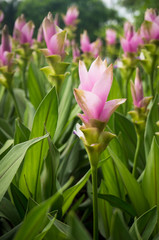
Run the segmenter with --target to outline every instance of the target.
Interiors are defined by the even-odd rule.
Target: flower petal
[[[96,94],[101,99],[103,103],[103,107],[107,99],[108,95],[109,94],[113,79],[113,65],[111,64],[103,73],[101,77],[95,84],[92,90],[92,93]]]
[[[77,102],[87,118],[92,119],[98,119],[99,117],[99,115],[102,110],[102,105],[103,105],[100,98],[96,95],[90,92],[78,89],[74,89],[74,94]]]
[[[91,91],[92,87],[91,81],[89,81],[88,77],[88,73],[85,65],[83,61],[79,61],[79,72],[80,82],[79,89]]]
[[[100,57],[97,57],[95,61],[92,63],[88,73],[89,78],[92,83],[93,86],[95,83],[96,82],[100,79],[103,73],[106,69],[107,67],[107,63],[106,61],[102,61]]]
[[[102,121],[106,122],[106,124],[109,120],[109,119],[113,113],[119,106],[121,104],[125,102],[127,100],[125,99],[116,99],[106,102],[102,112],[100,115],[99,119]]]
[[[47,46],[51,54],[56,54],[63,55],[64,53],[64,46],[66,34],[66,32],[64,31],[57,33],[51,37],[50,41],[48,42]]]

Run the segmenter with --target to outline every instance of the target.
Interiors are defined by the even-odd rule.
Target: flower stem
[[[98,204],[97,189],[97,167],[95,166],[93,166],[91,167],[92,171],[92,181],[93,197],[93,240],[98,240]]]
[[[14,92],[12,88],[9,88],[9,91],[11,95],[14,102],[14,104],[17,114],[20,120],[21,118],[21,116],[17,102]]]
[[[136,177],[137,167],[138,160],[140,147],[141,145],[141,137],[138,133],[137,136],[137,144],[135,153],[134,162],[132,175],[135,177]]]
[[[133,73],[134,70],[133,67],[128,75],[128,76],[126,80],[125,93],[125,97],[127,100],[125,103],[125,116],[127,114],[128,108],[128,88],[130,79]]]

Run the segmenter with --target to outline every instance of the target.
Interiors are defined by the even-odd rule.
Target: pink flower
[[[106,41],[108,45],[114,45],[116,42],[116,31],[115,31],[112,29],[107,29],[106,32]]]
[[[89,37],[86,30],[82,33],[84,34],[81,34],[80,39],[81,49],[84,53],[87,52],[91,52],[91,45]]]
[[[133,103],[137,108],[146,107],[147,107],[147,106],[149,102],[148,100],[151,98],[147,97],[144,97],[142,82],[141,78],[140,77],[139,70],[137,67],[136,71],[136,75],[134,84],[132,81],[131,84],[131,91],[133,99]]]
[[[76,6],[71,6],[70,9],[69,7],[65,16],[63,16],[63,18],[65,25],[70,26],[75,26],[77,22],[77,17],[78,19],[79,12]]]
[[[76,61],[79,56],[80,58],[80,51],[78,47],[77,46],[77,45],[73,39],[71,43],[72,45],[72,51],[74,63]]]
[[[38,30],[37,39],[38,42],[42,42],[44,38],[43,30],[42,25],[41,25]]]
[[[157,13],[155,9],[147,9],[145,13],[145,19],[146,21],[155,22],[158,26],[159,24],[159,15],[158,17]]]
[[[99,55],[102,47],[102,43],[101,39],[98,38],[97,40],[92,43],[91,44],[91,51],[92,53],[94,58],[97,58]]]
[[[0,24],[2,22],[4,18],[4,14],[2,10],[0,10]]]
[[[79,114],[79,116],[86,126],[91,126],[92,119],[93,120],[104,122],[105,125],[109,120],[110,117],[120,104],[124,103],[126,99],[118,99],[107,101],[108,95],[110,91],[113,79],[113,67],[111,64],[108,68],[106,61],[102,61],[100,57],[98,57],[91,65],[91,66],[88,72],[87,71],[85,64],[81,60],[79,63],[79,70],[80,84],[78,89],[74,89],[74,94],[77,102],[80,107],[84,113],[85,114]]]
[[[47,17],[44,18],[42,25],[43,29],[44,37],[47,47],[48,55],[59,55],[63,56],[64,54],[64,49],[66,34],[66,32],[61,29],[57,26],[56,26],[51,13],[49,12]]]
[[[21,16],[16,19],[14,26],[13,34],[13,38],[20,42],[20,44],[30,43],[28,44],[32,45],[33,44],[33,40],[32,38],[34,30],[34,26],[35,27],[32,21],[26,22],[23,13]]]
[[[9,54],[11,51],[11,40],[9,35],[7,26],[5,25],[2,31],[1,43],[0,48],[0,66],[8,65],[9,66],[11,65],[11,61],[12,59],[8,56],[11,54]]]
[[[151,40],[159,39],[159,17],[154,9],[147,9],[145,13],[145,20],[141,26],[140,30],[140,34],[142,38],[148,42]]]
[[[130,23],[126,22],[128,23],[125,23],[124,28],[125,38],[121,38],[121,45],[123,49],[125,54],[127,55],[127,53],[134,53],[132,52],[136,53],[138,49],[138,46],[142,44],[143,44],[143,42],[140,36],[140,34],[135,32],[133,27]]]

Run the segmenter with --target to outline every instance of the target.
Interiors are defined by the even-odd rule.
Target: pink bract
[[[107,102],[108,95],[110,91],[113,79],[113,68],[112,63],[108,68],[106,61],[102,61],[100,57],[98,57],[91,65],[91,66],[88,72],[85,65],[81,60],[79,63],[79,71],[80,83],[79,88],[74,90],[74,94],[77,102],[80,107],[84,113],[85,114],[79,114],[79,116],[83,122],[87,125],[91,125],[89,120],[94,119],[103,122],[106,124],[109,120],[109,119],[112,114],[117,108],[118,106],[126,101],[126,99],[116,99],[108,101]]]

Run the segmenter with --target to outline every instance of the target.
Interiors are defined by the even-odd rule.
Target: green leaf
[[[72,203],[74,199],[74,198],[86,183],[88,180],[90,176],[91,172],[91,170],[89,170],[80,180],[80,181],[75,184],[75,185],[68,189],[63,193],[64,200],[62,208],[63,215],[64,215]]]
[[[47,133],[45,136],[33,139],[23,143],[17,145],[12,148],[5,156],[0,162],[0,201],[6,192],[20,165],[28,149],[34,144],[42,140],[48,136]]]
[[[21,218],[23,219],[25,215],[27,207],[27,204],[28,202],[26,198],[18,188],[12,183],[11,182],[10,189],[12,196],[14,204],[17,209],[17,211],[18,211]]]
[[[13,238],[18,229],[20,228],[21,224],[22,223],[19,224],[16,226],[11,230],[5,234],[0,237],[0,240],[13,240]]]
[[[129,233],[127,227],[124,222],[122,218],[121,213],[119,211],[115,211],[115,212],[112,219],[111,232],[111,240],[133,240],[133,239]]]
[[[154,136],[156,132],[159,132],[159,129],[157,125],[156,124],[156,123],[159,119],[159,108],[158,104],[159,100],[159,96],[157,94],[154,100],[151,108],[148,115],[145,129],[145,151],[147,158],[151,147],[151,144]],[[159,141],[157,138],[157,142],[159,143]]]
[[[34,199],[36,200],[41,199],[40,186],[40,177],[41,169],[43,164],[44,156],[45,158],[49,147],[48,144],[47,139],[44,140],[37,145],[28,151],[28,152],[25,158],[20,178],[19,185],[22,192],[23,192],[26,197],[30,196],[28,189],[32,194]],[[44,134],[47,131],[50,135],[52,139],[53,137],[55,132],[57,121],[58,114],[57,111],[57,100],[55,88],[52,88],[50,92],[48,93],[39,106],[35,114],[33,125],[30,136],[30,139],[37,137]]]
[[[131,160],[132,162],[134,159],[134,155],[136,147],[136,135],[134,126],[130,120],[129,120],[124,116],[116,112],[115,111],[114,118],[114,124],[115,132],[118,136],[119,133],[121,133],[120,138],[119,140],[121,144],[126,155],[126,158]],[[126,142],[127,144],[124,143]]]
[[[71,227],[69,237],[70,240],[80,240],[82,239],[86,240],[90,240],[92,239],[90,235],[87,231],[83,225],[77,217],[72,211],[69,215],[69,224]]]
[[[36,110],[37,108],[44,97],[46,93],[45,90],[45,82],[47,81],[44,75],[36,66],[33,62],[29,65],[28,74],[28,78],[27,82],[29,93],[30,101],[34,106]]]
[[[143,191],[149,203],[150,207],[157,205],[158,209],[158,215],[159,213],[159,173],[159,147],[157,143],[156,139],[154,136],[152,143],[150,151],[148,156],[147,163],[144,174],[142,184]],[[159,229],[159,221],[157,225],[158,231]]]
[[[99,198],[98,200],[99,216],[99,229],[103,236],[107,239],[109,238],[110,234],[110,230],[112,214],[113,214],[113,209],[109,202],[102,200],[104,199]],[[99,194],[107,194],[108,192],[108,191],[105,184],[103,180],[102,179],[99,190]]]
[[[0,145],[3,146],[3,145],[8,139],[12,139],[13,137],[13,131],[9,123],[5,120],[1,118],[0,119]]]
[[[60,191],[55,194],[50,198],[46,201],[45,201],[40,204],[36,206],[29,212],[24,221],[21,227],[15,237],[14,240],[22,240],[20,239],[27,240],[31,240],[35,238],[39,233],[44,233],[46,234],[50,227],[46,226],[48,223],[48,212],[50,207],[58,200],[61,195],[62,191],[67,188],[70,183],[70,180],[62,189],[61,187]],[[51,220],[51,226],[54,221]],[[50,224],[49,225],[51,228]]]
[[[137,214],[139,216],[147,210],[148,208],[147,202],[145,198],[141,188],[139,184],[136,180],[131,174],[125,166],[120,160],[108,146],[109,150],[109,152],[114,161],[114,162],[117,167],[123,182],[128,194],[130,199]]]
[[[15,130],[14,141],[14,145],[18,144],[19,143],[24,142],[28,140],[29,140],[30,130],[24,125],[23,125],[19,119],[16,119],[15,124]]]
[[[109,194],[98,194],[98,197],[107,201],[111,204],[111,206],[118,208],[132,216],[136,216],[136,213],[132,206],[128,203],[117,197]]]
[[[138,240],[136,232],[135,225],[136,223],[137,228],[142,240],[149,240],[150,237],[153,232],[154,229],[157,222],[157,208],[156,206],[149,210],[137,219],[136,219],[134,223],[130,229],[129,231],[131,235],[134,240]]]
[[[13,145],[14,141],[13,139],[8,139],[0,150],[0,155],[2,155],[6,153],[6,151],[8,151],[11,147]]]
[[[20,223],[20,218],[18,213],[15,207],[7,198],[3,197],[2,201],[0,203],[0,213],[3,213],[4,217],[8,220],[8,222],[14,226],[15,226]]]
[[[57,127],[55,135],[55,137],[54,141],[57,142],[67,121],[69,117],[71,109],[73,93],[72,86],[72,79],[73,78],[69,77],[64,81],[63,90],[61,96],[59,107],[59,115],[58,120]]]
[[[49,149],[49,150],[47,158],[45,160],[42,175],[42,191],[44,199],[46,199],[53,195],[57,190],[57,170],[59,165],[60,157],[59,151],[57,150],[55,146],[52,142],[49,135],[48,139]]]

